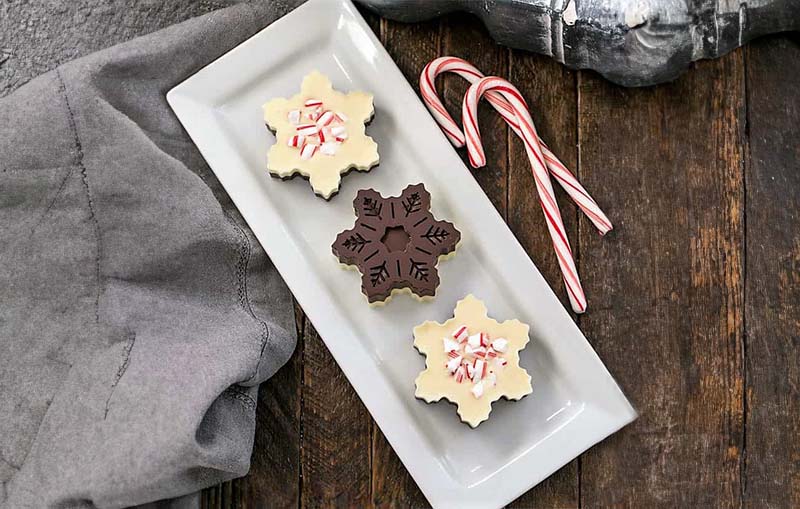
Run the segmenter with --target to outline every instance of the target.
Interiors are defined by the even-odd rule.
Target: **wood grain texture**
[[[747,70],[748,107],[750,157],[747,165],[746,226],[747,233],[746,262],[747,383],[746,460],[744,472],[744,501],[747,508],[800,508],[800,163],[800,146],[797,135],[800,122],[800,39],[796,34],[757,41],[747,51]]]
[[[508,79],[516,85],[530,106],[533,119],[540,135],[564,164],[578,174],[577,120],[577,73],[566,69],[550,59],[537,55],[520,52],[512,52]],[[557,259],[539,201],[530,163],[521,140],[512,131],[508,131],[509,141],[508,225],[566,308],[570,308]],[[577,458],[511,504],[512,508],[557,508],[578,507],[578,462]],[[570,243],[577,255],[577,209],[569,197],[554,184],[562,216]]]
[[[300,476],[300,395],[303,351],[302,344],[298,344],[298,348],[289,362],[271,379],[260,386],[256,422],[256,431],[250,471],[246,477],[233,481],[234,487],[243,508],[296,508],[299,502]]]
[[[295,301],[295,323],[298,340],[296,349],[291,358],[271,379],[261,385],[259,389],[254,446],[250,471],[245,477],[232,481],[234,496],[231,505],[244,508],[298,508],[300,496],[300,462],[301,406],[303,377],[304,335],[305,316]]]
[[[581,505],[588,507],[736,507],[740,500],[743,435],[743,278],[745,89],[742,51],[737,51],[719,60],[702,62],[674,83],[649,89],[620,89],[589,73],[581,73],[579,89],[579,135],[582,182],[600,198],[617,229],[601,239],[587,220],[580,219],[580,269],[589,299],[589,311],[581,319],[582,328],[641,415],[636,422],[583,455],[581,473]]]
[[[250,470],[244,477],[202,490],[200,501],[203,509],[226,509],[231,507],[246,509],[297,508],[299,504],[301,475],[300,468],[301,403],[303,383],[304,330],[306,318],[299,305],[293,299],[295,314],[295,327],[298,340],[296,349],[289,361],[272,377],[259,387],[254,444]]]
[[[404,466],[376,424],[373,422],[373,436],[372,501],[375,506],[380,508],[401,507],[427,507],[428,503]],[[438,56],[440,49],[440,25],[438,21],[412,25],[405,25],[384,20],[378,23],[380,40],[418,94],[418,73],[428,61]]]
[[[589,312],[577,320],[641,414],[638,421],[596,447],[514,502],[511,507],[800,507],[800,223],[800,151],[796,133],[800,120],[800,39],[795,35],[765,38],[718,61],[700,63],[674,84],[639,90],[616,88],[590,73],[572,73],[548,59],[494,46],[474,18],[457,14],[426,24],[398,25],[369,14],[368,21],[416,90],[418,70],[430,59],[448,52],[471,60],[487,72],[509,77],[530,101],[539,132],[607,211],[617,229],[602,239],[560,191],[556,191],[589,300]],[[260,389],[253,464],[249,476],[203,491],[202,507],[426,507],[426,501],[371,419],[301,311],[296,308],[300,344],[291,361]],[[141,0],[82,0],[68,3],[10,2],[0,5],[0,97],[32,78],[70,59],[233,2],[178,0],[167,5]],[[488,108],[482,105],[480,121],[488,154],[488,166],[473,173],[565,305],[564,289],[535,194],[524,150]],[[439,81],[447,105],[458,119],[464,82],[453,76]]]
[[[199,503],[201,509],[218,509],[238,506],[240,498],[233,488],[233,483],[229,481],[206,489],[201,492]]]
[[[479,106],[478,119],[487,164],[484,168],[473,169],[470,165],[464,147],[458,151],[464,163],[502,216],[506,219],[508,210],[508,129],[504,120],[485,101]],[[463,14],[454,14],[443,19],[443,31],[442,50],[440,56],[446,55],[460,57],[472,63],[486,75],[508,76],[508,50],[498,45],[493,41],[484,27],[476,17]],[[463,99],[469,83],[461,77],[449,73],[440,77],[437,81],[441,83],[442,101],[455,120],[460,123]],[[426,61],[415,71],[418,75]]]
[[[301,423],[301,507],[309,508],[346,507],[368,507],[371,503],[371,432],[372,420],[360,400],[311,324],[307,319],[304,332],[303,393]]]

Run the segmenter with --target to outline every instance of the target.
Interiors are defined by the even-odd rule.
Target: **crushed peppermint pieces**
[[[442,338],[444,350],[448,357],[445,367],[450,374],[458,383],[469,382],[474,383],[471,392],[475,398],[481,398],[486,390],[496,384],[497,376],[494,370],[501,369],[506,366],[507,362],[503,355],[508,350],[508,340],[504,338],[497,338],[491,341],[488,333],[482,332],[470,335],[467,327],[463,325],[458,325],[449,336]]]
[[[499,399],[518,400],[532,392],[531,377],[520,364],[520,351],[524,349],[529,340],[529,327],[518,320],[497,321],[489,317],[486,306],[471,294],[457,303],[452,318],[442,323],[427,321],[414,328],[414,345],[420,353],[426,356],[425,368],[415,379],[415,396],[431,404],[444,398],[456,405],[459,418],[473,428],[489,418],[493,403]]]
[[[380,160],[377,144],[366,132],[366,126],[374,116],[375,111],[372,94],[356,90],[345,93],[336,90],[328,77],[316,70],[303,77],[299,92],[289,97],[274,97],[262,105],[263,117],[267,129],[274,133],[276,142],[270,145],[267,153],[266,168],[271,176],[286,180],[298,175],[307,178],[315,194],[327,200],[332,198],[339,190],[343,175],[353,170],[365,172],[376,166]]]
[[[347,139],[347,131],[344,124],[347,118],[343,113],[324,109],[323,101],[316,99],[309,99],[305,101],[303,110],[295,109],[289,111],[287,115],[288,122],[294,126],[296,134],[288,138],[287,145],[298,149],[302,160],[308,160],[318,153],[328,156],[334,156],[338,151],[339,145]]]

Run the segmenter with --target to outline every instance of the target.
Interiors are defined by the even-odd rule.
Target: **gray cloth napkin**
[[[258,384],[275,373],[291,354],[296,342],[290,293],[166,103],[165,92],[290,9],[293,5],[274,3],[230,7],[66,64],[36,79],[0,101],[0,507],[122,507],[180,495],[247,473],[252,449]]]

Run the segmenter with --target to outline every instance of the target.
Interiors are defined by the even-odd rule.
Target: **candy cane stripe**
[[[517,134],[524,140],[543,210],[552,239],[572,307],[577,312],[582,312],[585,308],[585,296],[577,274],[571,250],[556,202],[542,153],[528,112],[517,90],[504,80],[494,77],[487,77],[470,86],[464,99],[462,110],[468,153],[474,153],[473,158],[480,159],[484,157],[475,113],[481,96],[491,91],[499,92],[510,104],[520,128]]]
[[[540,202],[573,309],[580,314],[586,309],[586,302],[549,176],[553,177],[598,229],[603,234],[614,228],[607,217],[575,177],[540,138],[532,120],[525,97],[511,84],[499,77],[486,77],[471,64],[457,57],[441,57],[427,64],[421,73],[419,83],[422,97],[430,112],[452,144],[457,147],[466,145],[470,164],[476,168],[484,166],[486,161],[477,120],[477,109],[480,98],[484,97],[509,125],[514,133],[522,139],[529,159]],[[435,89],[434,80],[442,72],[453,72],[471,83],[462,105],[463,131],[446,110]]]
[[[435,90],[433,81],[441,72],[452,72],[462,77],[473,84],[484,76],[481,72],[469,63],[457,57],[442,57],[427,64],[420,76],[420,89],[425,103],[453,145],[459,147],[465,145],[465,139],[458,126],[444,108]],[[613,226],[594,200],[592,200],[571,172],[565,167],[542,141],[538,138],[538,134],[533,132],[541,146],[541,150],[545,159],[545,164],[559,183],[599,230],[603,234],[611,230]],[[498,93],[491,91],[486,94],[488,101],[515,130],[519,129],[509,104]],[[579,195],[587,197],[587,201],[580,201]],[[560,174],[555,173],[559,168],[565,172]],[[524,98],[520,97],[527,110]],[[438,110],[435,114],[433,109]]]

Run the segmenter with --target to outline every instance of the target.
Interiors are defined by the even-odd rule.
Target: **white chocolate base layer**
[[[267,157],[267,168],[272,175],[284,179],[300,174],[308,179],[315,193],[327,200],[338,191],[342,175],[352,170],[367,171],[379,163],[379,157],[376,144],[373,139],[365,134],[365,124],[371,120],[374,114],[373,95],[362,92],[352,92],[344,94],[333,89],[330,80],[315,70],[303,79],[300,93],[288,99],[282,98],[272,99],[263,106],[265,121],[269,129],[275,132],[276,143],[270,147]],[[340,144],[334,155],[327,155],[318,153],[309,159],[302,159],[300,150],[288,145],[288,139],[296,134],[296,126],[289,121],[289,111],[302,110],[307,99],[320,99],[328,110],[344,113],[348,119],[344,122],[349,138]]]
[[[429,403],[435,402],[444,398],[457,405],[457,412],[462,421],[474,428],[489,417],[494,402],[501,398],[517,400],[532,392],[531,378],[525,369],[519,367],[519,353],[528,343],[529,326],[517,320],[510,320],[500,323],[488,317],[486,306],[471,294],[457,303],[454,317],[441,324],[433,321],[428,321],[414,328],[414,345],[426,358],[426,368],[417,378],[415,396]],[[507,366],[495,370],[496,384],[486,387],[482,396],[478,398],[471,393],[472,383],[464,382],[458,383],[445,366],[449,358],[443,347],[443,338],[450,337],[454,330],[461,325],[467,326],[471,334],[482,332],[488,333],[491,338],[507,338],[508,348],[504,356],[508,362]]]

